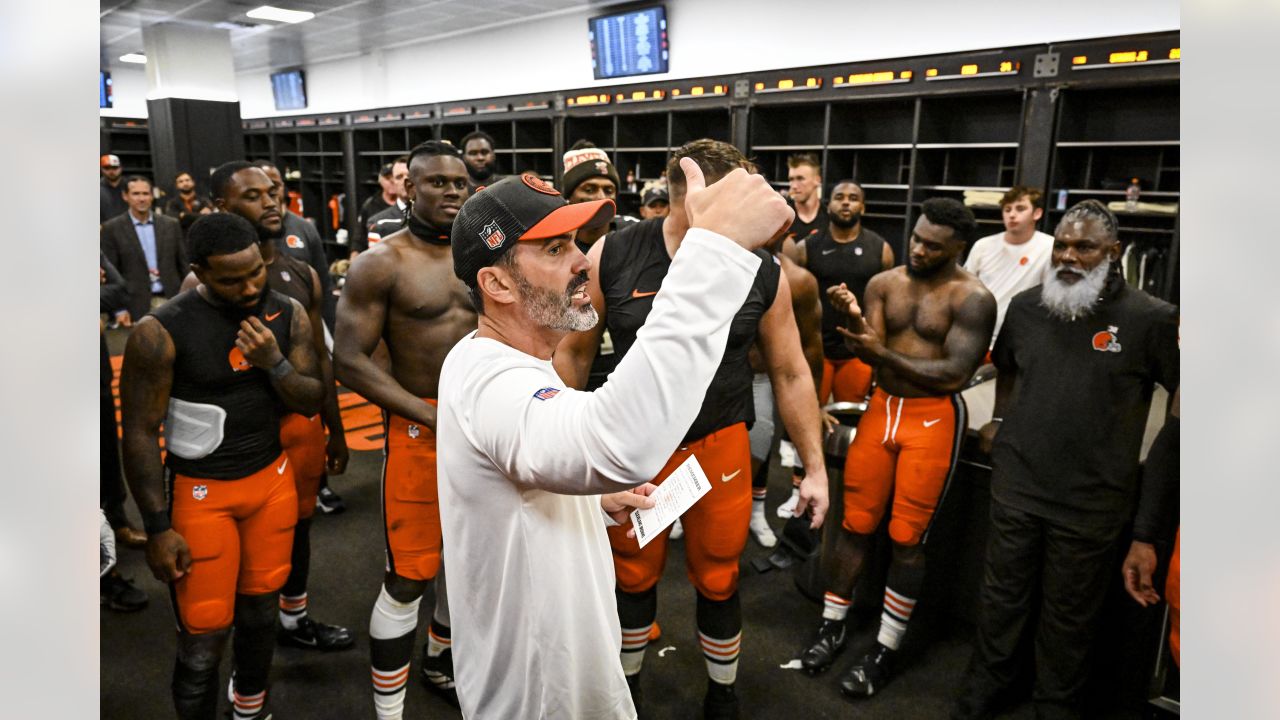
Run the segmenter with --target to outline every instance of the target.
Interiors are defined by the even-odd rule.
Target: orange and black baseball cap
[[[105,154],[100,156],[100,167],[104,168],[111,167],[121,167],[121,162],[118,156],[113,154]]]
[[[616,209],[612,200],[606,199],[569,205],[554,188],[537,178],[522,175],[507,177],[491,186],[481,188],[466,200],[452,224],[451,241],[455,274],[470,287],[475,288],[478,270],[493,264],[520,241],[543,240],[556,237],[581,228],[594,228],[608,223],[614,216]]]

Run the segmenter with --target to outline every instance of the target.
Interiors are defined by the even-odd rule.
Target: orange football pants
[[[1180,527],[1177,535],[1169,569],[1166,586],[1166,599],[1169,605],[1171,626],[1170,641],[1170,648],[1175,663],[1180,667]]]
[[[858,425],[857,432],[847,455],[844,473],[844,528],[854,533],[871,534],[879,525],[891,497],[893,501],[889,529],[892,541],[904,545],[914,545],[925,541],[936,509],[949,486],[963,433],[967,427],[964,402],[959,395],[918,398],[896,397],[877,387]]]
[[[436,465],[437,450],[435,433],[427,427],[387,413],[382,486],[383,512],[387,549],[387,569],[400,577],[422,581],[434,579],[439,569],[442,543]],[[434,406],[438,402],[433,399],[424,399]]]
[[[309,418],[300,414],[292,413],[285,416],[281,423],[281,443],[290,460],[295,475],[299,519],[306,519],[313,516],[321,480],[325,472],[326,460],[326,440],[324,427],[319,414]]]
[[[736,591],[739,571],[739,560],[746,544],[751,508],[751,473],[749,436],[745,423],[737,423],[677,449],[652,483],[659,485],[692,454],[696,457],[713,487],[680,518],[683,525],[688,577],[701,594],[715,601],[727,600]],[[609,527],[608,532],[613,552],[618,586],[627,593],[645,592],[657,583],[664,569],[670,526],[641,549],[634,538],[626,538],[626,527]]]
[[[186,540],[193,563],[189,572],[172,584],[173,599],[181,629],[193,634],[209,633],[231,626],[236,594],[258,595],[276,592],[284,585],[289,573],[294,528],[297,518],[297,500],[291,460],[283,452],[273,462],[249,476],[236,480],[214,480],[173,474],[171,480],[171,518],[173,529]]]
[[[823,405],[829,401],[840,402],[862,402],[869,392],[872,380],[872,368],[857,358],[843,359],[830,359],[823,357],[823,373],[820,390]],[[834,394],[834,400],[829,400]]]

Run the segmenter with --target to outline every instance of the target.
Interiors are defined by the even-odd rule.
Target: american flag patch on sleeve
[[[540,400],[547,400],[553,398],[560,393],[560,388],[548,387],[536,391],[533,395],[534,398]]]

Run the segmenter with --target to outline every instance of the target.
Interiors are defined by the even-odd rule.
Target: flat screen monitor
[[[110,73],[105,71],[100,71],[100,108],[113,108],[112,81]]]
[[[295,110],[307,108],[307,103],[305,83],[305,75],[303,69],[272,73],[271,78],[275,106],[276,110]]]
[[[614,14],[594,17],[589,20],[589,29],[594,77],[600,79],[666,73],[669,67],[669,40],[665,6],[660,5]]]

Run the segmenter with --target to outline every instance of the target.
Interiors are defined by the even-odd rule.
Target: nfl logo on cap
[[[489,249],[496,249],[502,245],[505,240],[505,235],[499,227],[496,220],[486,224],[480,233],[481,238]]]
[[[193,485],[192,495],[195,500],[199,501],[205,499],[207,496],[207,485]]]

